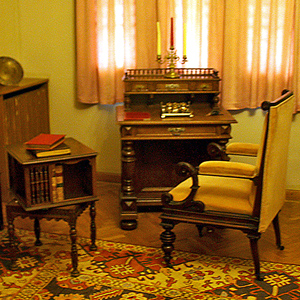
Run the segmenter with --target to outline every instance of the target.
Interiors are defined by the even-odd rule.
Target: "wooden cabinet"
[[[124,76],[125,88],[125,101],[124,106],[117,106],[117,121],[120,127],[122,174],[121,194],[120,199],[121,212],[120,216],[122,229],[136,229],[139,209],[161,206],[161,194],[177,184],[183,179],[174,172],[176,164],[181,161],[186,161],[195,166],[206,160],[227,158],[223,151],[227,142],[231,137],[231,124],[237,121],[219,103],[219,96],[220,92],[219,85],[220,79],[216,70],[212,69],[174,69],[180,76],[174,79],[165,78],[168,69],[146,69],[128,70]],[[161,118],[161,103],[178,102],[189,102],[194,117],[169,116]],[[126,120],[125,115],[127,111],[142,112],[150,112],[151,120]]]
[[[11,144],[20,142],[24,142],[42,132],[46,133],[50,133],[49,116],[48,85],[48,79],[38,79],[24,78],[18,85],[10,86],[0,86],[0,125],[1,129],[0,148],[0,171],[1,197],[3,202],[7,202],[8,196],[9,183],[7,157],[5,146]]]
[[[9,165],[10,181],[11,189],[20,204],[28,211],[53,207],[57,207],[93,201],[97,200],[96,193],[96,158],[98,153],[72,138],[66,138],[65,144],[69,146],[71,150],[71,154],[40,158],[36,158],[31,152],[27,151],[23,143],[11,145],[7,146]]]

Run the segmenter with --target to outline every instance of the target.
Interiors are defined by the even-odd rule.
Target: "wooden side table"
[[[69,223],[70,227],[72,262],[73,268],[72,273],[73,277],[79,275],[76,242],[76,220],[85,209],[90,205],[91,227],[91,250],[96,250],[95,241],[96,236],[95,219],[95,202],[98,200],[96,190],[96,160],[97,152],[89,148],[73,138],[66,138],[65,142],[70,148],[71,154],[50,157],[37,158],[29,151],[25,147],[24,143],[20,143],[7,146],[8,159],[9,165],[10,186],[13,197],[13,201],[9,202],[6,206],[9,236],[11,248],[15,248],[14,241],[14,227],[13,222],[15,218],[19,216],[23,218],[28,217],[35,220],[36,245],[40,245],[39,220],[43,218],[60,220],[61,219]],[[15,256],[12,255],[13,262],[12,267],[14,267]]]
[[[71,150],[71,154],[50,157],[37,158],[29,151],[28,151],[23,143],[16,144],[7,146],[9,166],[10,184],[11,191],[26,211],[71,205],[85,202],[89,202],[97,199],[96,190],[96,160],[97,152],[84,145],[75,139],[69,137],[65,139],[65,144],[69,146]],[[57,188],[62,192],[58,193]]]

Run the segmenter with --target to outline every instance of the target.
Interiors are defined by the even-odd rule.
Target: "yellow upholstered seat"
[[[253,209],[253,201],[254,199],[252,191],[255,187],[251,180],[239,179],[227,177],[220,177],[216,179],[212,176],[198,176],[200,187],[194,197],[194,201],[201,201],[204,203],[206,211],[210,210],[228,212],[242,214],[247,214],[251,216]],[[179,201],[185,199],[192,184],[192,180],[189,178],[177,186],[170,192],[173,196],[173,201]]]
[[[264,102],[261,108],[267,111],[260,144],[234,143],[226,148],[227,154],[255,156],[257,161],[255,165],[245,163],[225,161],[207,161],[202,163],[196,168],[187,163],[182,162],[178,166],[179,174],[191,176],[162,196],[163,210],[161,217],[162,225],[165,230],[161,235],[166,263],[170,266],[171,254],[176,235],[171,231],[176,223],[183,222],[196,224],[199,229],[205,226],[216,226],[242,230],[249,237],[255,268],[255,273],[258,279],[261,279],[257,243],[261,233],[265,231],[272,221],[275,229],[277,246],[281,248],[281,244],[278,219],[278,214],[284,203],[289,138],[294,106],[294,97],[292,92],[284,91],[282,96],[272,102]]]

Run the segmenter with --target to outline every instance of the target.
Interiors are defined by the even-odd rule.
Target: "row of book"
[[[34,154],[37,157],[44,157],[61,155],[70,154],[71,150],[69,146],[64,143],[65,141],[65,135],[59,134],[48,134],[42,133],[37,136],[33,138],[26,142],[25,141],[25,146],[27,150]]]
[[[57,164],[52,166],[52,173],[49,179],[49,166],[42,166],[34,167],[30,169],[30,177],[31,199],[31,205],[47,203],[53,203],[60,202],[65,200],[64,193],[63,169],[63,165]],[[50,182],[52,185],[52,190],[50,187]]]
[[[30,169],[30,178],[31,200],[31,205],[39,204],[44,203],[49,203],[51,202],[50,195],[49,180],[49,176],[48,167],[46,166],[42,166],[40,167],[34,167]]]

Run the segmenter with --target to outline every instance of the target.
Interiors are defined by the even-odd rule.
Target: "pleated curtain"
[[[183,29],[186,25],[187,64],[182,65],[180,60],[176,67],[204,68],[209,67],[217,69],[221,78],[221,100],[224,107],[231,110],[259,107],[262,101],[275,99],[284,88],[292,89],[297,96],[299,92],[299,65],[300,57],[299,26],[299,0],[166,0],[146,1],[124,0],[98,0],[92,1],[76,0],[76,47],[77,69],[77,93],[79,102],[91,104],[113,104],[123,101],[124,86],[123,77],[126,68],[159,68],[168,66],[157,62],[157,21],[160,25],[162,58],[166,55],[170,47],[170,19],[174,18],[174,41],[178,57],[183,58]],[[295,109],[300,110],[300,100]]]

